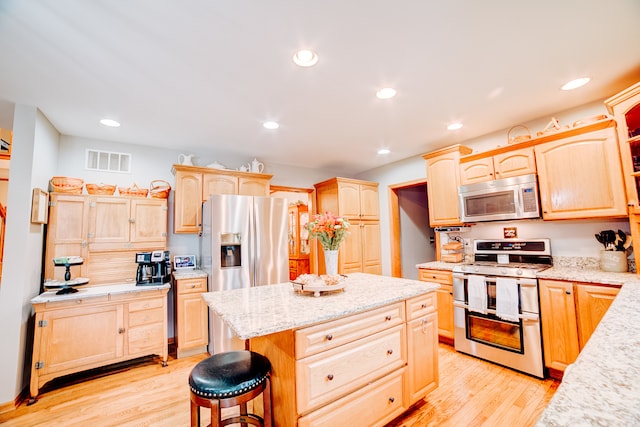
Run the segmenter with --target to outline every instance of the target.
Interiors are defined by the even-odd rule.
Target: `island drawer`
[[[404,302],[394,304],[357,314],[298,330],[295,333],[295,349],[296,359],[300,359],[359,339],[405,322]]]
[[[421,281],[441,283],[442,284],[452,284],[452,271],[435,270],[419,268],[419,275],[418,279]]]
[[[345,397],[327,405],[299,419],[298,427],[316,427],[346,425],[356,426],[361,425],[381,425],[393,419],[405,411],[406,407],[403,396],[403,387],[406,368],[402,368],[380,379]]]
[[[297,382],[300,386],[296,390],[298,413],[303,414],[341,397],[388,373],[404,366],[407,360],[406,349],[406,324],[402,324],[376,334],[312,356],[296,361],[296,374]]]
[[[413,320],[433,312],[437,310],[437,296],[436,292],[430,292],[430,293],[423,295],[418,296],[407,300],[406,304],[407,320]]]

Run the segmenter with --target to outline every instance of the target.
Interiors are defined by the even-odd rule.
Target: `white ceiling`
[[[545,0],[527,1],[501,0],[366,0],[128,0],[0,0],[0,127],[12,127],[12,103],[37,106],[62,134],[172,148],[198,154],[211,150],[258,158],[264,162],[323,168],[352,174],[607,97],[640,79],[640,0]],[[313,48],[321,58],[315,68],[303,69],[292,64],[292,54],[299,48]],[[567,80],[586,75],[592,78],[591,84],[570,93],[557,90]],[[389,101],[375,99],[376,89],[393,85],[399,94]],[[105,115],[121,121],[122,127],[110,130],[97,123]],[[271,132],[260,127],[264,120],[277,120],[282,127]],[[462,131],[448,132],[445,126],[456,119],[465,123]],[[382,156],[375,154],[380,147],[389,147],[391,154]]]

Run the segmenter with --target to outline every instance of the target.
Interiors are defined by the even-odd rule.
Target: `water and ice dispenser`
[[[221,233],[221,248],[220,252],[221,260],[221,268],[238,267],[242,266],[241,255],[241,237],[240,233]]]

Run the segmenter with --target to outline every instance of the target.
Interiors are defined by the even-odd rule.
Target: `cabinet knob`
[[[328,374],[327,377],[328,380],[331,381],[333,380],[334,376],[333,374]]]
[[[393,354],[393,350],[392,349],[388,349],[387,351],[387,355],[391,355]]]
[[[130,218],[129,221],[131,224],[135,223],[135,218]]]
[[[393,318],[389,315],[387,315],[385,318],[386,321],[389,321]]]
[[[388,401],[390,402],[388,403],[394,403],[395,399],[394,397],[389,397]]]
[[[122,327],[118,329],[118,334],[123,334],[125,332],[125,328],[122,328]]]
[[[332,334],[329,334],[325,336],[325,338],[327,341],[331,341],[333,337]]]
[[[436,279],[436,276],[434,275],[431,276],[433,277],[431,278]]]
[[[427,304],[426,303],[422,303],[421,306],[421,308],[425,309],[426,307],[427,309]]]
[[[571,295],[571,291],[568,290],[564,292],[568,295]]]

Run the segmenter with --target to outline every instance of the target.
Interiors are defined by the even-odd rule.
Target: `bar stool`
[[[245,350],[240,351],[232,351],[216,354],[198,363],[192,370],[189,377],[191,426],[200,426],[200,407],[211,408],[211,427],[220,427],[235,423],[249,424],[266,427],[272,427],[271,400],[271,385],[270,381],[271,365],[267,358],[257,353]],[[254,414],[247,413],[247,402],[263,393],[264,418]],[[221,419],[221,409],[240,405],[240,415],[231,416]]]

